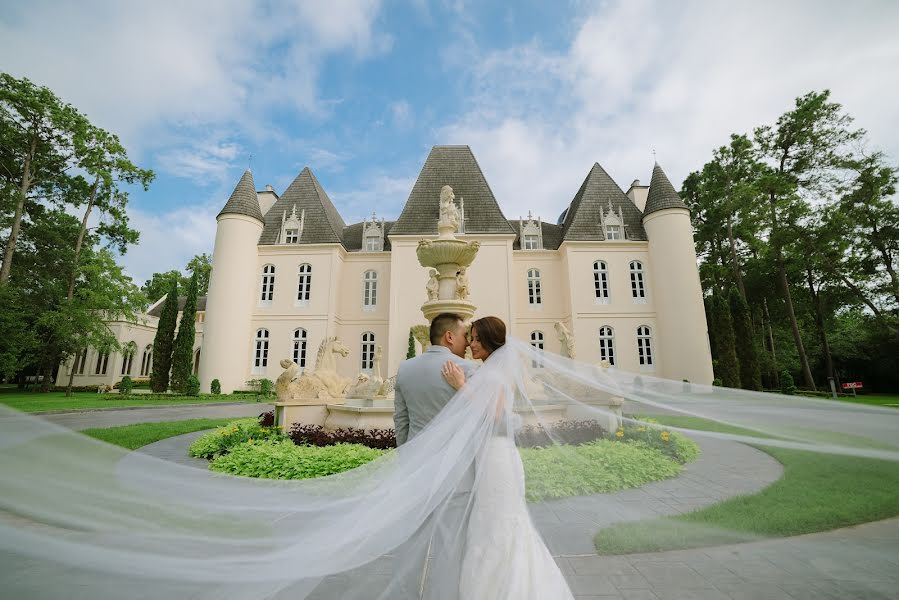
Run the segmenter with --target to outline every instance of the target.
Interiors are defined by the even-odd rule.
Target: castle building
[[[458,239],[481,242],[480,251],[468,271],[471,300],[478,308],[475,317],[496,315],[510,325],[511,334],[553,353],[561,349],[553,324],[561,321],[576,338],[578,359],[595,363],[605,359],[620,369],[711,385],[712,365],[689,212],[660,167],[655,164],[649,187],[636,180],[625,194],[597,163],[554,224],[533,216],[507,220],[469,146],[433,146],[397,221],[373,218],[347,225],[308,166],[279,197],[270,187],[257,193],[251,172],[246,170],[218,217],[199,366],[202,391],[209,391],[212,379],[219,379],[223,392],[246,388],[247,380],[278,377],[282,358],[293,360],[302,368],[314,368],[317,348],[325,338],[337,336],[351,352],[337,360],[339,374],[350,377],[373,370],[376,347],[382,347],[383,378],[394,374],[407,353],[410,327],[426,323],[419,308],[426,299],[427,270],[419,265],[415,252],[419,239],[436,238],[440,191],[445,184],[453,188],[462,218]]]

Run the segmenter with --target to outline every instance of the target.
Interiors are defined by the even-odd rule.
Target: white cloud
[[[189,142],[184,146],[165,151],[157,156],[160,171],[191,180],[196,184],[202,186],[223,182],[233,178],[235,170],[235,164],[240,160],[246,161],[249,156],[237,143],[208,140],[204,142]]]
[[[383,218],[387,220],[395,220],[399,215],[415,182],[415,177],[396,177],[380,172],[364,176],[359,182],[353,182],[358,188],[340,191],[328,191],[329,196],[338,208],[346,223],[355,223],[371,217],[372,211],[376,211],[378,219]]]
[[[390,104],[390,110],[394,127],[403,130],[408,129],[413,125],[414,119],[412,106],[405,100],[399,100]]]
[[[324,114],[328,105],[319,96],[317,84],[321,62],[329,54],[347,51],[359,59],[389,50],[392,39],[372,29],[380,8],[380,0],[335,0],[325,3],[308,0],[270,6],[262,3],[205,1],[111,2],[85,0],[78,3],[39,1],[6,5],[0,18],[0,68],[15,75],[27,77],[54,90],[61,97],[85,112],[95,123],[119,134],[136,159],[140,159],[146,142],[164,135],[160,127],[201,128],[211,123],[243,124],[249,130],[258,128],[259,115],[272,107],[287,107],[309,114]]]
[[[676,187],[690,171],[700,168],[732,132],[748,132],[756,126],[770,123],[793,106],[793,99],[812,90],[832,89],[832,100],[839,102],[870,132],[872,144],[899,159],[899,110],[894,100],[899,90],[899,80],[885,76],[899,64],[899,43],[892,29],[899,20],[899,4],[789,3],[670,3],[629,0],[602,4],[579,16],[569,44],[558,52],[548,51],[535,42],[487,53],[468,48],[465,56],[481,56],[467,67],[474,94],[467,112],[440,130],[442,143],[470,143],[506,214],[513,217],[532,209],[553,221],[572,198],[593,163],[598,161],[625,190],[635,177],[648,183],[653,161],[652,150]]]

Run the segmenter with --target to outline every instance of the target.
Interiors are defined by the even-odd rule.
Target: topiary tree
[[[184,393],[189,396],[198,396],[200,391],[200,382],[198,378],[194,375],[189,375],[185,388]]]
[[[718,366],[717,376],[722,380],[723,386],[734,388],[740,388],[740,368],[736,353],[734,333],[729,306],[723,295],[716,293],[713,297],[714,316]]]
[[[125,375],[121,381],[119,385],[119,390],[120,394],[125,395],[129,395],[133,388],[133,381],[129,375]]]
[[[217,379],[213,379],[211,383],[211,392],[213,395],[217,395],[221,394],[221,385],[219,380]]]
[[[788,395],[793,395],[798,390],[791,375],[788,370],[784,369],[780,375],[781,389],[781,393]]]
[[[188,286],[187,294],[172,354],[171,379],[171,387],[180,392],[186,392],[187,382],[193,371],[193,362],[194,354],[193,350],[195,339],[195,324],[197,304],[198,276],[195,270]]]
[[[177,281],[173,281],[164,301],[153,346],[153,367],[151,379],[151,387],[154,393],[164,393],[168,390],[173,347],[173,342],[178,310],[178,296]]]
[[[264,378],[259,380],[259,391],[261,396],[267,397],[271,395],[274,388],[274,382],[268,378]]]
[[[416,357],[416,350],[415,341],[412,328],[410,328],[408,342],[407,356],[405,357],[408,359]]]
[[[735,338],[735,348],[739,364],[741,385],[745,389],[762,391],[761,369],[755,337],[753,333],[749,307],[742,295],[733,287],[729,294],[729,303]]]

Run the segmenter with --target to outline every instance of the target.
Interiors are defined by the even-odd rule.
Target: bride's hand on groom
[[[446,382],[457,391],[464,385],[466,380],[464,371],[455,363],[452,361],[447,361],[442,370],[442,375]]]

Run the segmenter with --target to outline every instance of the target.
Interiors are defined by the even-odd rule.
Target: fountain
[[[469,301],[469,288],[467,270],[474,260],[481,244],[477,241],[467,242],[454,237],[460,226],[460,213],[454,202],[455,195],[451,186],[444,185],[440,195],[440,214],[438,222],[438,238],[434,240],[424,239],[419,241],[417,255],[419,262],[423,267],[430,268],[430,278],[426,285],[428,299],[421,307],[422,313],[429,322],[440,313],[456,313],[468,322],[473,316],[477,307]]]

